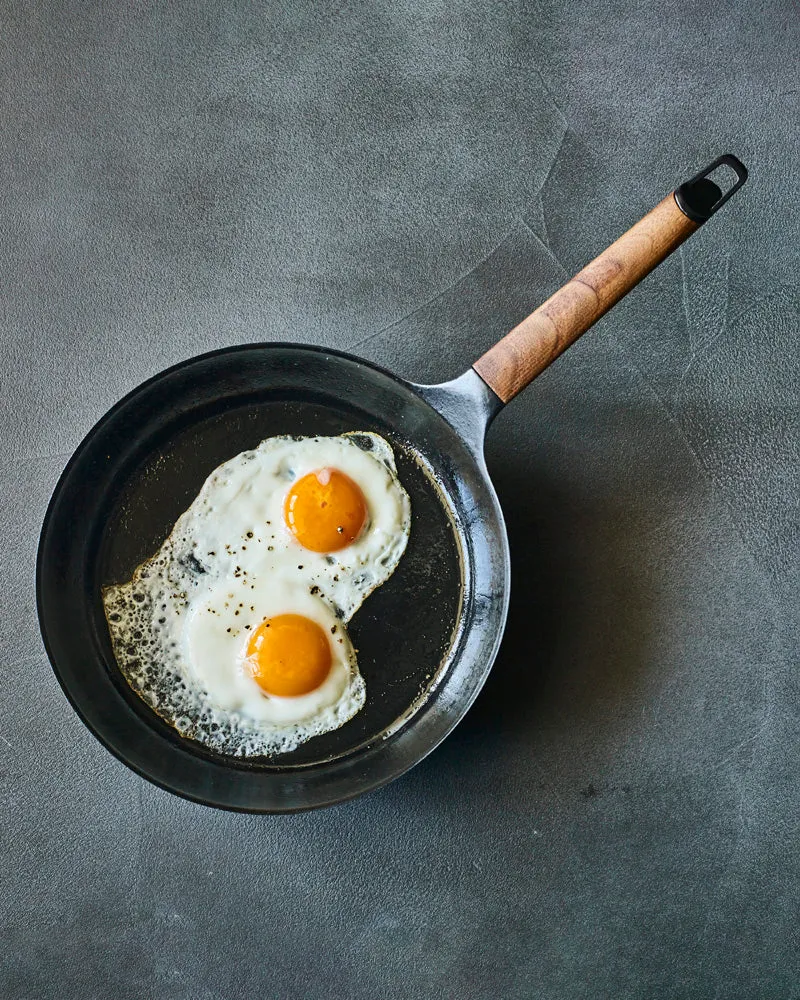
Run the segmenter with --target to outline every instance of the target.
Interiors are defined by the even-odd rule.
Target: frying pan
[[[253,812],[286,812],[322,806],[348,799],[388,782],[424,758],[458,724],[481,689],[498,651],[509,602],[510,556],[501,510],[483,459],[485,431],[497,412],[661,261],[701,226],[748,178],[737,158],[726,154],[677,189],[457,379],[434,386],[414,385],[364,360],[325,348],[284,344],[258,344],[221,350],[179,363],[136,388],[105,415],[80,444],[58,482],[44,520],[37,559],[37,603],[44,644],[59,681],[76,711],[99,740],[134,771],[172,792],[213,806]],[[269,758],[243,759],[220,755],[179,734],[151,710],[124,681],[113,657],[101,599],[101,587],[129,579],[135,567],[157,549],[215,466],[272,435],[331,435],[358,430],[374,430],[393,443],[401,479],[412,500],[412,530],[407,550],[392,578],[368,598],[349,626],[368,694],[365,708],[337,731],[313,738],[290,753]],[[725,194],[708,176],[722,166],[732,169],[737,179]]]

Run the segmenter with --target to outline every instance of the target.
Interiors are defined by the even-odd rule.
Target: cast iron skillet
[[[112,408],[87,435],[62,473],[45,517],[37,561],[37,603],[45,647],[62,688],[87,726],[115,755],[140,774],[172,792],[219,807],[258,812],[294,811],[340,802],[390,781],[426,756],[460,721],[484,683],[500,644],[509,600],[510,557],[502,514],[483,459],[483,436],[495,413],[700,225],[746,180],[746,170],[733,156],[725,156],[685,183],[457,379],[438,386],[414,385],[358,358],[317,347],[264,344],[224,349],[185,361],[147,381]],[[349,626],[369,695],[364,709],[349,723],[282,756],[247,761],[215,754],[166,725],[127,685],[114,662],[101,601],[101,587],[130,578],[133,568],[156,550],[217,464],[273,435],[326,435],[362,429],[376,431],[394,444],[401,479],[412,499],[412,530],[408,548],[393,577],[368,598]],[[736,182],[725,195],[707,176],[725,164],[736,172]]]

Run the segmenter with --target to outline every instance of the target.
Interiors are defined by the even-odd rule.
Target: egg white
[[[362,709],[367,694],[345,626],[368,594],[392,574],[406,547],[410,526],[410,500],[398,479],[391,446],[376,434],[361,433],[325,438],[271,438],[214,469],[157,554],[140,566],[128,583],[104,589],[103,597],[115,658],[132,688],[178,731],[226,754],[254,756],[286,752],[313,736],[339,727]],[[267,697],[243,666],[249,632],[265,618],[284,613],[303,614],[317,622],[331,638],[332,668],[323,684],[310,694],[295,698]],[[361,486],[369,515],[359,538],[341,551],[325,555],[304,549],[284,525],[283,501],[294,480],[323,467],[338,468]]]

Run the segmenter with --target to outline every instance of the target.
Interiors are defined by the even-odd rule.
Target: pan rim
[[[413,395],[448,424],[447,420],[413,384],[381,366],[349,353],[320,345],[280,341],[237,344],[190,356],[156,373],[134,387],[103,413],[84,435],[64,467],[52,491],[42,523],[37,550],[36,567],[36,608],[44,649],[61,688],[78,717],[100,743],[119,760],[142,778],[163,789],[190,801],[228,811],[252,814],[277,814],[302,812],[351,800],[383,786],[409,770],[426,757],[453,731],[469,709],[483,686],[499,651],[508,610],[510,585],[510,555],[502,512],[481,454],[471,458],[487,489],[501,546],[498,556],[502,571],[498,589],[499,605],[493,610],[493,640],[485,652],[479,678],[457,710],[457,718],[421,748],[416,748],[411,760],[400,762],[383,775],[371,775],[366,783],[328,796],[322,795],[309,802],[295,805],[240,804],[224,800],[210,792],[206,794],[195,792],[180,783],[155,774],[122,747],[117,746],[89,716],[62,672],[45,621],[44,577],[48,542],[54,529],[53,522],[61,495],[71,475],[94,441],[124,408],[156,383],[195,364],[250,351],[291,351],[338,358],[376,372]],[[363,758],[366,753],[371,756],[390,740],[376,739],[349,756]],[[402,733],[413,725],[413,716],[397,730]],[[175,745],[181,753],[192,754],[192,750]],[[222,756],[217,766],[225,770],[227,765]],[[461,439],[460,433],[450,425],[451,430]],[[476,622],[468,627],[475,630]]]

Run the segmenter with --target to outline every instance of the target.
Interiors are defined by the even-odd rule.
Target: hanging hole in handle
[[[700,224],[706,221],[745,183],[748,177],[748,171],[738,158],[729,153],[719,157],[675,191],[675,200],[681,210],[687,217]],[[735,181],[728,188],[731,178],[731,172],[735,177]]]
[[[722,162],[711,170],[707,170],[704,176],[718,187],[721,193],[727,190],[735,185],[739,175],[730,163],[726,162]]]

